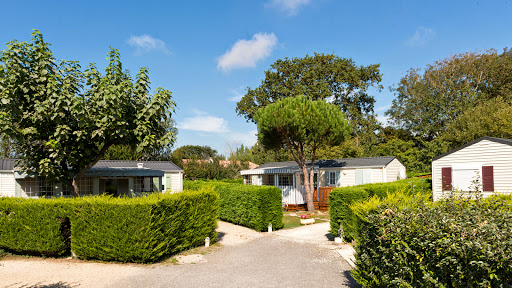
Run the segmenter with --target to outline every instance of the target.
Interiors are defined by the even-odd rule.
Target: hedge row
[[[210,190],[204,189],[200,191],[191,191],[174,194],[157,194],[135,198],[89,197],[69,199],[0,199],[0,247],[23,254],[61,255],[71,251],[80,258],[127,262],[153,262],[166,255],[204,243],[206,236],[214,241],[216,237],[216,229],[218,194]],[[67,228],[66,219],[70,219],[71,229]]]
[[[212,186],[215,191],[219,193],[219,218],[222,220],[251,228],[258,231],[266,231],[270,222],[272,225],[273,229],[279,229],[283,227],[282,193],[279,188],[272,186],[257,186],[232,183],[221,181],[190,181],[184,185],[190,189],[199,189],[206,186]]]
[[[330,223],[331,228],[330,232],[332,235],[339,236],[340,223],[343,228],[345,240],[350,241],[355,240],[355,231],[357,228],[357,220],[350,206],[354,204],[370,198],[375,197],[379,199],[383,199],[389,195],[397,192],[409,195],[416,194],[431,194],[431,179],[427,178],[412,178],[386,183],[364,184],[364,185],[341,187],[333,189],[330,193],[329,197]]]
[[[67,199],[62,199],[42,200],[0,197],[0,247],[17,253],[42,255],[49,256],[56,256],[66,254],[69,250],[69,217],[72,213],[72,208],[71,201]]]
[[[400,208],[393,204],[382,205],[376,210],[365,217],[358,240],[356,260],[357,267],[353,274],[357,281],[365,287],[512,287],[512,206],[502,199],[494,198],[476,201],[448,199],[434,203],[426,203],[413,207],[405,206]]]

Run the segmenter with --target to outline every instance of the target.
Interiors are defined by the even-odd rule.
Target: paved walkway
[[[175,265],[169,264],[140,265],[120,264],[108,264],[60,259],[55,260],[33,259],[0,260],[0,287],[177,287],[358,287],[349,274],[350,266],[337,253],[334,245],[328,241],[325,224],[318,224],[270,233],[260,233],[238,226],[220,222],[219,228],[221,248],[206,255],[196,255],[197,259],[190,264]]]

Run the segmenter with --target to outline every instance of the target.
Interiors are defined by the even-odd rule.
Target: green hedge
[[[165,255],[203,244],[206,237],[210,237],[211,241],[215,241],[217,235],[215,231],[218,214],[218,194],[211,189],[203,189],[199,191],[189,191],[173,194],[156,194],[135,198],[115,198],[103,196],[66,199],[36,199],[0,198],[0,247],[22,254],[61,255],[71,250],[80,258],[127,262],[153,262]],[[62,229],[67,224],[61,219],[70,219],[71,229]]]
[[[361,227],[361,234],[358,240],[356,260],[356,269],[353,274],[357,281],[365,287],[512,287],[512,206],[501,199],[492,198],[478,201],[448,199],[434,203],[426,203],[412,207],[405,206],[400,208],[392,204],[383,205],[368,215]]]
[[[269,223],[272,223],[273,229],[278,229],[283,228],[282,192],[279,188],[272,186],[261,186],[237,184],[221,181],[191,181],[185,185],[190,189],[198,189],[209,186],[214,188],[219,194],[219,218],[222,220],[251,228],[258,231],[266,231]]]
[[[431,178],[409,178],[392,182],[384,183],[367,184],[354,186],[341,187],[333,189],[330,193],[329,198],[330,224],[331,227],[330,232],[332,235],[339,236],[339,227],[341,222],[344,232],[345,240],[350,241],[355,239],[355,233],[357,229],[357,220],[350,206],[358,202],[361,202],[372,197],[376,197],[382,199],[393,193],[398,192],[408,194],[431,194]]]
[[[33,199],[7,198],[0,197],[0,247],[13,252],[34,255],[56,256],[66,254],[69,250],[69,218],[65,219],[71,215],[71,201],[64,199],[39,200]]]

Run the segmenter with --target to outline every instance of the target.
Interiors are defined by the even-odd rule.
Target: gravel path
[[[242,227],[219,221],[219,236],[222,247],[206,255],[195,255],[196,259],[190,264],[174,265],[169,263],[149,265],[115,264],[108,264],[62,259],[9,259],[0,261],[0,287],[176,287],[347,287],[358,287],[349,274],[350,266],[340,257],[334,249],[330,249],[326,236],[320,234],[326,232],[318,224],[270,233],[261,233]]]

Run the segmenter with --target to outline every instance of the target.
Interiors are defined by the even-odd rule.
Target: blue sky
[[[29,40],[32,29],[39,29],[50,44],[57,59],[79,60],[84,68],[90,61],[104,68],[109,46],[120,50],[123,64],[134,76],[140,67],[148,67],[153,88],[162,87],[171,90],[178,107],[174,119],[178,122],[179,134],[175,148],[184,145],[209,145],[223,154],[242,143],[250,146],[256,142],[256,126],[235,114],[236,101],[244,94],[245,87],[257,87],[274,61],[286,57],[300,57],[315,53],[334,53],[341,57],[352,58],[358,65],[381,64],[384,91],[372,93],[377,101],[375,110],[381,117],[394,98],[388,87],[397,84],[406,71],[461,52],[478,51],[494,48],[501,50],[512,45],[512,1],[361,1],[332,0],[196,1],[19,1],[2,3],[0,23],[0,41],[2,45],[14,39],[21,41]]]

